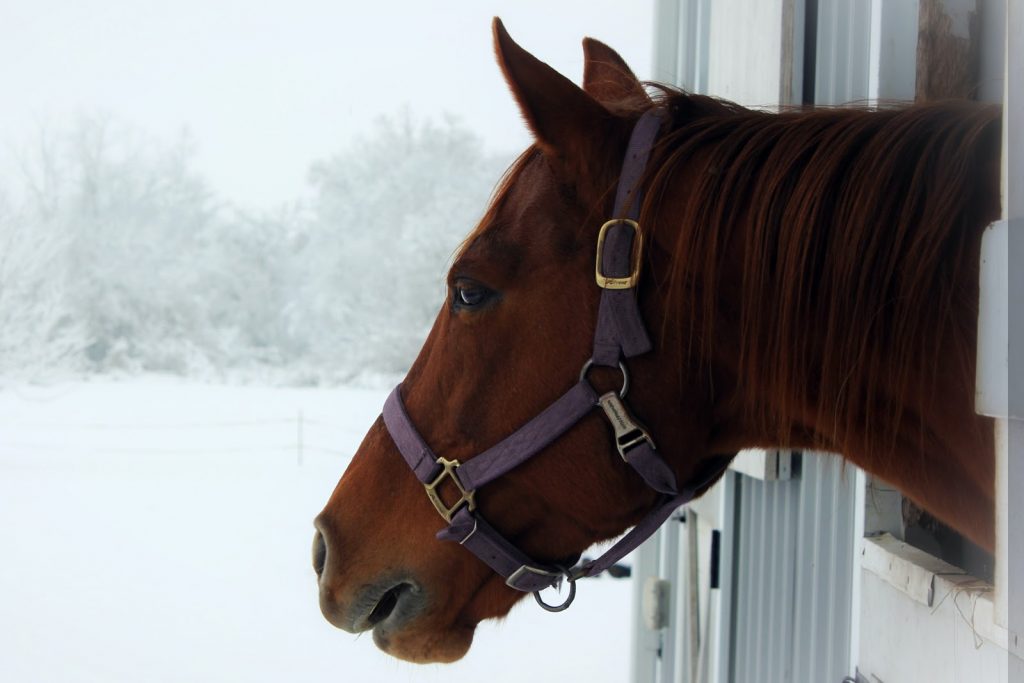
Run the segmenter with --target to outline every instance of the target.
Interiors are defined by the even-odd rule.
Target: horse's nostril
[[[403,583],[393,587],[386,592],[378,601],[367,618],[367,625],[373,626],[389,617],[395,609],[403,592],[407,590],[409,586]]]
[[[326,543],[321,532],[317,530],[313,539],[312,556],[313,567],[318,578],[322,575],[324,569],[327,551]]]

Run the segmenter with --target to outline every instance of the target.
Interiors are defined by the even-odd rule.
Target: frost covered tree
[[[37,144],[22,155],[20,183],[0,185],[0,376],[46,377],[61,373],[159,372],[194,376],[329,384],[367,374],[391,374],[405,370],[420,346],[444,294],[443,278],[448,259],[483,211],[504,163],[483,151],[480,140],[453,121],[416,123],[407,115],[381,120],[372,132],[333,157],[316,164],[310,174],[316,198],[309,207],[296,204],[261,213],[248,213],[219,200],[192,168],[193,146],[187,138],[162,146],[120,124],[101,118],[84,118],[64,136],[41,135]]]
[[[80,349],[82,337],[67,304],[62,278],[57,276],[55,264],[66,249],[67,236],[60,231],[44,207],[36,207],[35,211],[5,195],[0,195],[0,372],[10,374],[20,368],[31,368],[37,375],[40,369],[65,367]]]
[[[340,153],[313,166],[310,177],[317,193],[303,258],[310,266],[310,276],[303,287],[305,304],[294,312],[305,319],[294,323],[305,328],[316,341],[316,360],[351,374],[366,370],[384,373],[399,373],[408,367],[422,343],[445,295],[444,277],[451,256],[485,210],[489,195],[509,159],[485,153],[481,140],[450,117],[439,123],[414,121],[407,111],[397,117],[379,120],[371,133]]]
[[[222,296],[231,286],[230,270],[244,268],[245,260],[230,253],[238,234],[248,228],[243,220],[228,226],[228,213],[190,168],[192,149],[188,139],[163,147],[105,118],[81,118],[69,133],[56,138],[40,134],[40,143],[23,154],[17,196],[0,214],[0,323],[0,370],[9,375],[39,376],[61,369],[75,372],[150,371],[186,374],[212,369],[237,353],[230,345],[239,337],[236,308]],[[258,287],[258,277],[249,278],[249,287]],[[260,277],[273,277],[270,268],[262,270]]]
[[[209,333],[200,303],[205,285],[204,270],[210,267],[204,248],[217,218],[217,206],[203,183],[188,171],[189,149],[184,142],[169,150],[146,153],[144,148],[103,120],[86,120],[77,127],[71,140],[72,170],[63,219],[71,241],[61,270],[67,280],[70,304],[85,331],[85,362],[94,370],[187,372],[203,362],[204,335]]]

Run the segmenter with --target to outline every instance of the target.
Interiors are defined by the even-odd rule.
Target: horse
[[[503,176],[483,217],[456,254],[447,276],[448,295],[418,356],[362,442],[315,524],[314,561],[322,612],[328,621],[349,633],[370,630],[379,649],[414,663],[454,661],[468,652],[477,623],[502,616],[527,592],[601,568],[572,568],[585,548],[634,527],[650,534],[670,507],[708,490],[741,448],[777,447],[834,452],[901,489],[909,498],[987,550],[994,546],[993,424],[973,411],[980,238],[999,211],[1000,108],[953,101],[875,110],[835,108],[766,112],[639,81],[617,52],[593,39],[583,39],[585,63],[582,89],[519,46],[496,18],[492,30],[497,61],[535,141]],[[646,345],[620,340],[597,354],[601,337],[637,324],[650,327]],[[625,248],[603,252],[609,224]],[[634,143],[642,126],[649,140]]]

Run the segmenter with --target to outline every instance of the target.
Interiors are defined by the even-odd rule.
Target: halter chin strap
[[[680,506],[689,501],[724,468],[718,460],[693,483],[680,489],[670,465],[660,456],[649,433],[631,414],[624,401],[628,385],[627,369],[621,360],[646,353],[652,346],[642,320],[635,291],[642,262],[642,234],[638,221],[641,202],[640,180],[663,119],[663,110],[653,109],[645,112],[633,129],[619,181],[613,219],[600,227],[594,277],[602,290],[592,357],[582,368],[579,381],[552,404],[504,440],[464,462],[438,457],[428,446],[412,422],[402,401],[400,384],[389,396],[383,408],[384,423],[403,457],[425,488],[428,497],[448,524],[436,538],[458,542],[506,579],[507,585],[519,591],[533,592],[539,604],[552,612],[567,608],[574,597],[576,578],[598,575],[641,544]],[[476,510],[475,491],[532,458],[596,408],[600,407],[611,423],[619,455],[660,495],[656,507],[601,557],[572,569],[535,561],[502,536]],[[599,396],[587,379],[588,370],[595,365],[622,369],[623,389]],[[552,606],[543,602],[538,591],[559,584],[564,578],[570,582],[570,594],[562,605]],[[446,484],[460,495],[452,504],[445,503],[440,490]]]

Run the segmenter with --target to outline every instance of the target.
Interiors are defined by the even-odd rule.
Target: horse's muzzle
[[[318,528],[313,539],[313,567],[317,575],[320,592],[319,599],[321,611],[326,619],[335,626],[350,633],[358,633],[372,629],[383,632],[395,632],[424,610],[426,600],[420,585],[405,573],[399,572],[368,584],[362,584],[351,595],[337,579],[339,572],[333,571],[336,558],[332,557],[332,550],[326,536]]]

